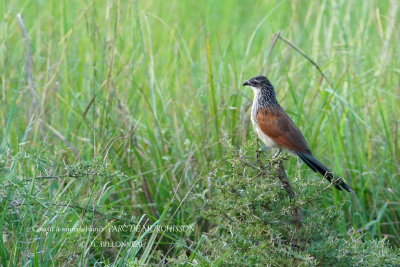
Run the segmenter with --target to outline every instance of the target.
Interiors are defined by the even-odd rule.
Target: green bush
[[[365,236],[350,229],[344,233],[339,230],[344,221],[340,213],[341,206],[332,206],[325,208],[320,203],[320,195],[326,194],[335,189],[320,177],[300,177],[300,170],[295,177],[288,177],[297,193],[297,202],[291,201],[277,178],[278,159],[259,162],[253,157],[245,156],[256,149],[254,143],[248,143],[242,150],[238,151],[231,147],[231,154],[228,167],[222,172],[207,178],[213,189],[212,199],[204,201],[204,196],[198,195],[198,202],[203,210],[202,214],[211,224],[208,230],[208,241],[203,247],[202,253],[211,261],[230,265],[291,266],[295,265],[304,266],[314,265],[323,266],[352,266],[356,265],[367,266],[400,265],[400,257],[396,251],[388,246],[385,240],[367,240]],[[292,220],[293,211],[297,204],[302,210],[302,227],[297,228]],[[347,198],[353,197],[349,193],[343,192]]]
[[[277,179],[277,160],[264,160],[258,163],[249,151],[255,151],[255,144],[250,142],[238,152],[230,146],[226,164],[216,164],[205,180],[205,184],[196,183],[194,191],[203,192],[188,195],[188,200],[192,195],[203,219],[198,221],[198,231],[180,232],[175,233],[161,230],[114,230],[108,225],[116,228],[126,225],[148,226],[165,225],[179,225],[169,221],[175,210],[167,207],[158,220],[146,223],[145,216],[136,216],[119,205],[121,195],[118,191],[127,186],[124,181],[132,183],[130,190],[138,190],[138,180],[112,168],[110,164],[100,158],[72,163],[60,167],[60,160],[52,156],[51,148],[40,150],[30,150],[17,152],[6,149],[0,150],[0,211],[0,223],[3,233],[0,243],[0,263],[5,266],[21,263],[34,263],[38,265],[47,263],[95,265],[107,264],[139,266],[146,264],[188,264],[202,263],[206,265],[270,265],[274,266],[311,265],[331,266],[336,265],[348,266],[357,265],[367,266],[400,265],[400,257],[382,240],[369,239],[356,231],[342,230],[347,228],[341,215],[341,206],[330,205],[327,209],[320,201],[323,195],[334,189],[319,176],[301,177],[300,167],[294,177],[289,177],[298,195],[296,203],[291,201]],[[133,247],[105,248],[98,246],[101,241],[131,242]],[[303,218],[302,227],[296,227],[292,220],[293,208],[297,205],[301,207]],[[81,229],[87,227],[107,229],[101,232],[63,230],[69,228]],[[37,231],[39,227],[61,230]],[[111,184],[114,178],[120,183]],[[350,194],[344,193],[350,199]]]

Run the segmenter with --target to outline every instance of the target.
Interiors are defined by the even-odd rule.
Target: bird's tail
[[[301,152],[297,152],[297,154],[303,162],[315,172],[317,172],[324,176],[329,182],[332,182],[334,187],[340,191],[344,189],[349,192],[351,192],[351,188],[346,184],[342,178],[334,176],[332,172],[311,154],[309,154]]]

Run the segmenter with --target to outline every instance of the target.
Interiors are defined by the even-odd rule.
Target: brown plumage
[[[305,139],[301,132],[295,124],[286,113],[283,109],[277,108],[273,110],[266,108],[260,108],[257,113],[257,121],[259,126],[262,131],[266,135],[279,145],[289,149],[309,154],[312,154]]]

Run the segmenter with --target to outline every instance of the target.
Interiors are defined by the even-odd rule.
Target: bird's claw
[[[273,160],[278,158],[282,150],[282,148],[279,148],[279,149],[274,155],[272,158]]]
[[[263,152],[261,151],[268,152],[269,148],[265,146],[261,146],[258,150],[258,152]]]

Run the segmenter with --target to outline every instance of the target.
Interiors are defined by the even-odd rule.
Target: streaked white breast
[[[260,138],[267,148],[277,148],[282,147],[279,145],[269,137],[265,134],[262,131],[258,124],[257,119],[257,112],[259,108],[257,104],[258,102],[259,92],[257,88],[252,87],[254,93],[254,97],[252,106],[251,111],[251,119],[253,126],[253,128],[257,134],[259,138]]]

